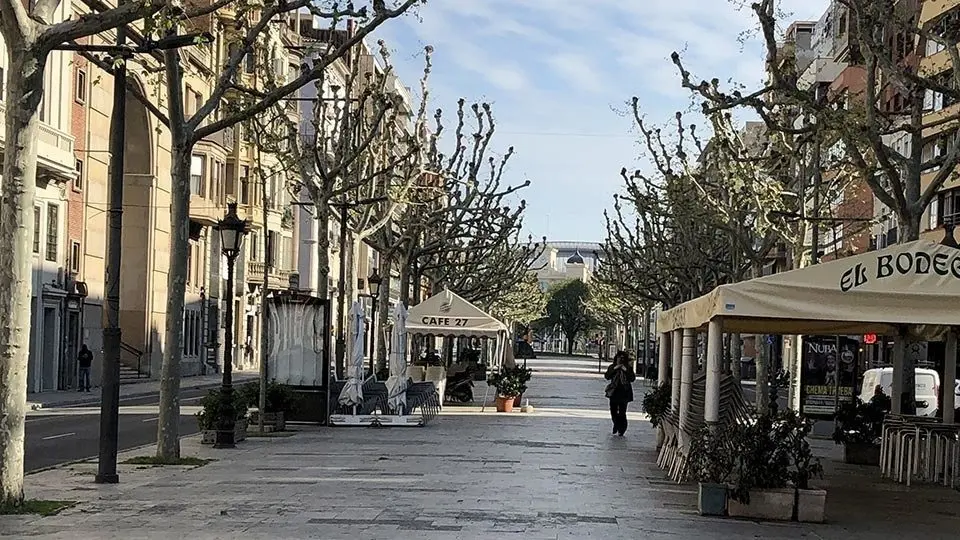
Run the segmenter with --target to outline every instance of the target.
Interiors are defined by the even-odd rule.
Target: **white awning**
[[[709,293],[659,314],[657,320],[658,332],[667,332],[678,329],[705,327],[713,318],[720,318],[726,332],[788,334],[824,334],[847,335],[873,333],[892,335],[901,324],[911,326],[918,335],[935,336],[948,326],[960,326],[960,250],[925,240],[921,240],[826,263],[718,287]]]
[[[507,329],[504,324],[458,295],[447,289],[409,309],[406,328],[409,335],[496,337]]]

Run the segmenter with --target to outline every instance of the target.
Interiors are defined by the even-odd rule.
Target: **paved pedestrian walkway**
[[[944,488],[910,488],[877,480],[875,474],[828,463],[829,508],[827,525],[778,524],[703,518],[696,514],[696,486],[671,484],[655,465],[654,434],[634,405],[626,438],[611,436],[601,378],[535,377],[527,394],[535,412],[500,414],[477,407],[450,407],[427,428],[360,428],[312,429],[288,438],[251,438],[229,451],[200,446],[196,438],[183,440],[183,454],[218,459],[197,469],[121,466],[121,485],[101,486],[91,483],[96,464],[87,463],[27,476],[27,492],[33,498],[77,500],[80,504],[54,517],[0,516],[0,531],[11,537],[67,539],[301,539],[526,539],[798,539],[803,538],[849,540],[898,538],[953,539],[960,528],[960,494]],[[834,447],[823,446],[822,452],[838,454]],[[152,448],[122,456],[152,453]]]
[[[34,393],[28,394],[28,409],[35,409],[65,407],[99,404],[101,397],[101,390],[98,386],[90,392],[80,392],[73,390]],[[120,400],[159,394],[161,381],[153,379],[145,379],[120,385]],[[181,380],[181,389],[213,387],[220,383],[223,375],[217,374],[200,376],[186,377]],[[237,384],[258,378],[256,373],[245,372],[234,373],[234,382]]]

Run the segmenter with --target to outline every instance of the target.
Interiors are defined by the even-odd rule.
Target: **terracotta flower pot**
[[[496,408],[497,412],[513,412],[515,396],[510,396],[506,397],[502,396],[496,396]]]

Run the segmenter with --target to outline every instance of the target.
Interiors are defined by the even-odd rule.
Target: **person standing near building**
[[[93,358],[93,354],[88,348],[86,344],[83,344],[78,354],[78,391],[85,392],[90,392],[90,388],[91,371]]]

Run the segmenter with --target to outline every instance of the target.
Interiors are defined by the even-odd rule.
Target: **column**
[[[672,338],[671,333],[667,332],[668,333],[660,333],[659,338],[658,374],[658,386],[661,386],[667,382],[667,376],[669,365]]]
[[[894,343],[892,355],[892,379],[891,400],[892,404],[891,411],[892,414],[902,414],[902,400],[904,381],[904,372],[903,372],[905,356],[905,337],[902,333],[898,333],[894,338]]]
[[[714,424],[719,422],[721,367],[723,352],[721,320],[715,319],[710,321],[708,328],[707,344],[704,418],[707,424]]]
[[[692,388],[696,359],[696,332],[692,329],[683,329],[682,350],[681,382],[679,411],[680,429],[682,430],[686,422],[688,417],[692,394]]]
[[[679,411],[681,385],[682,344],[682,340],[683,330],[677,329],[672,332],[671,346],[672,364],[671,397],[671,411],[675,412]]]
[[[943,422],[946,424],[952,424],[955,420],[955,391],[957,368],[957,347],[958,337],[956,329],[951,328],[946,337],[944,376],[945,380],[941,382],[944,397],[942,406],[943,414]]]

